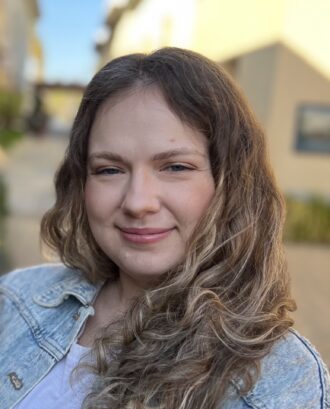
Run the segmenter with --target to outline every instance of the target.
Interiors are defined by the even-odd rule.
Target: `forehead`
[[[101,149],[127,149],[125,150],[143,148],[147,151],[151,150],[164,149],[168,147],[175,148],[179,147],[180,145],[193,147],[200,149],[205,150],[207,144],[206,137],[200,132],[182,121],[169,107],[161,91],[155,86],[131,89],[105,101],[99,109],[97,113],[90,133],[89,148],[89,152]]]
[[[126,119],[137,113],[138,109],[141,113],[142,108],[149,109],[151,108],[167,110],[171,111],[173,116],[179,116],[170,109],[162,92],[156,85],[145,86],[137,84],[130,88],[119,92],[105,100],[97,110],[94,122],[101,122],[106,116],[114,117],[118,111],[121,113],[126,110]]]

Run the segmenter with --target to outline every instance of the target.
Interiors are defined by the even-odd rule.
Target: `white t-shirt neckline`
[[[91,371],[84,367],[80,368],[72,374],[73,370],[80,364],[93,362],[90,352],[91,348],[83,346],[77,343],[74,343],[64,358],[56,364],[51,370],[35,387],[25,398],[15,406],[15,409],[27,409],[41,407],[49,409],[81,409],[82,403],[84,399],[91,390],[95,376]]]

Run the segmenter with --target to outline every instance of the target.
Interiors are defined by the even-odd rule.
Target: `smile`
[[[134,243],[138,243],[145,244],[154,243],[160,241],[164,239],[171,233],[174,228],[167,229],[157,228],[119,228],[122,237],[126,240]]]

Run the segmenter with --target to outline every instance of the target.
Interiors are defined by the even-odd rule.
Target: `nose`
[[[141,218],[150,213],[158,213],[160,206],[159,187],[154,177],[147,171],[140,170],[134,173],[132,173],[125,190],[121,207],[124,212],[128,215],[135,218]]]

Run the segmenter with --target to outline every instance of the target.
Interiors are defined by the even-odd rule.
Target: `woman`
[[[133,408],[209,409],[278,408],[329,408],[329,385],[325,367],[311,345],[293,330],[289,312],[295,308],[289,292],[287,274],[282,252],[283,201],[268,163],[263,133],[239,91],[219,66],[194,52],[167,47],[149,55],[135,54],[113,60],[98,72],[87,87],[75,120],[68,149],[56,177],[56,203],[42,220],[42,239],[59,253],[64,265],[46,265],[14,272],[1,279],[1,331],[2,357],[0,391],[4,408]]]

